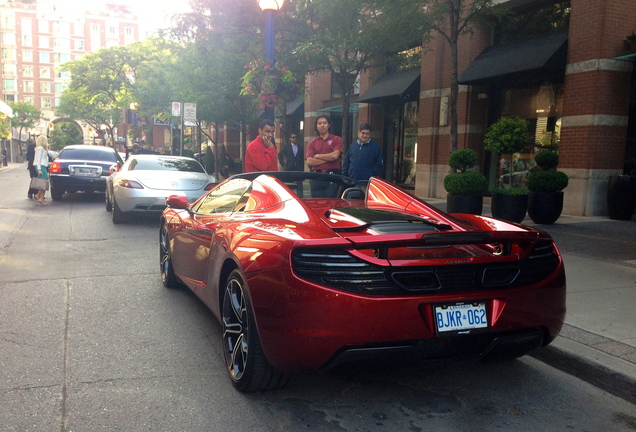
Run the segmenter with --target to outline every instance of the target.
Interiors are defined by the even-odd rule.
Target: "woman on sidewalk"
[[[36,141],[36,147],[33,165],[35,166],[38,175],[37,179],[46,179],[45,188],[38,187],[38,191],[34,198],[42,205],[48,205],[44,201],[45,192],[48,188],[48,181],[49,177],[48,170],[48,164],[49,160],[48,155],[48,150],[49,146],[47,137],[43,135],[39,135]]]

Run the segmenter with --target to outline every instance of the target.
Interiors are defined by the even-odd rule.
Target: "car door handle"
[[[186,232],[191,233],[197,235],[204,235],[211,236],[214,232],[213,230],[207,229],[206,229],[186,228]]]

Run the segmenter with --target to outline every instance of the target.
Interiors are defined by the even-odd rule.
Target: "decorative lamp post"
[[[264,13],[266,18],[266,35],[265,58],[265,63],[272,65],[276,62],[274,54],[274,36],[275,32],[274,25],[274,14],[279,11],[283,5],[284,0],[258,0],[259,6]],[[265,119],[274,120],[274,106],[265,106]]]

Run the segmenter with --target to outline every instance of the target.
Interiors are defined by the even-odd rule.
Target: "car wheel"
[[[112,203],[110,199],[108,191],[106,191],[105,194],[105,208],[107,212],[111,212],[112,210]]]
[[[239,270],[234,270],[230,275],[227,281],[223,296],[222,311],[224,351],[225,360],[231,380],[236,389],[244,392],[259,391],[280,388],[286,385],[290,375],[274,369],[267,360],[263,352],[251,307],[245,294],[246,284]]]
[[[170,250],[170,238],[168,232],[167,226],[163,224],[160,231],[160,262],[161,278],[165,287],[170,288],[174,288],[178,286],[178,282],[173,267]]]
[[[118,224],[126,222],[125,221],[125,216],[124,214],[120,209],[116,201],[113,196],[112,203],[112,220],[114,224]]]
[[[64,191],[60,190],[57,188],[55,188],[51,187],[50,191],[52,199],[55,201],[61,201],[64,193]]]

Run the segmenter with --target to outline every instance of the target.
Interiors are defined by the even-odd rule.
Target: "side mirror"
[[[183,195],[170,195],[166,200],[166,205],[174,209],[187,209],[188,207],[188,203],[187,196]]]

